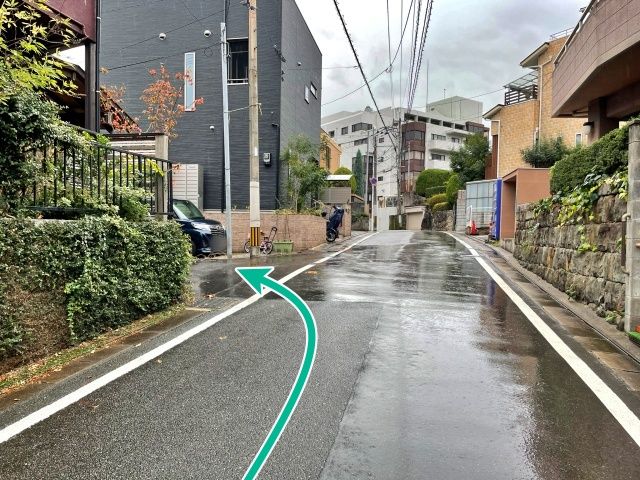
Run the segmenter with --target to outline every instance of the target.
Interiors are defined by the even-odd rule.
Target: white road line
[[[222,313],[211,318],[161,345],[130,361],[44,407],[11,424],[0,430],[0,443],[5,442],[18,434],[53,415],[117,379],[147,363],[214,325],[220,321],[236,313],[259,300],[262,296],[255,294]],[[295,271],[279,280],[284,283],[314,266],[349,250],[354,246],[366,240],[377,233],[362,238],[343,249]]]
[[[496,283],[510,298],[552,347],[567,363],[591,390],[622,427],[631,437],[639,447],[640,445],[640,420],[604,381],[574,352],[568,346],[523,300],[488,264],[470,245],[453,235],[449,234],[460,243],[467,248]]]

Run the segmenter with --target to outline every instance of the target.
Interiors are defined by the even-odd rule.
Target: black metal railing
[[[526,87],[515,89],[508,89],[505,93],[504,101],[505,105],[510,105],[520,103],[529,100],[538,98],[538,92],[537,85],[533,84]]]
[[[90,210],[105,205],[122,206],[123,199],[133,192],[144,197],[149,204],[151,213],[161,215],[171,211],[172,195],[172,163],[166,160],[108,146],[95,141],[91,141],[81,147],[62,144],[56,144],[31,153],[40,170],[31,187],[23,192],[22,206],[42,211],[61,210]]]

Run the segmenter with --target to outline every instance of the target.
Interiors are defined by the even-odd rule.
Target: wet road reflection
[[[335,303],[338,310],[340,302],[370,302],[378,305],[382,313],[375,336],[322,477],[326,479],[364,478],[447,479],[605,479],[640,478],[637,446],[561,358],[550,347],[515,306],[456,241],[441,234],[390,232],[379,235],[353,249],[353,253],[330,261],[328,266],[291,280],[290,285],[306,299]]]

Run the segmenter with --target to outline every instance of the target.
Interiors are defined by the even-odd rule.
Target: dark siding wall
[[[282,85],[281,138],[281,150],[284,150],[289,139],[293,136],[300,134],[306,135],[315,143],[319,144],[320,140],[322,77],[322,55],[307,25],[294,0],[282,0],[282,46],[283,54],[287,61],[282,65],[285,73]],[[312,81],[319,91],[317,100],[312,94],[309,98],[310,103],[306,102],[304,96],[305,89]],[[282,196],[284,198],[286,179],[286,166],[281,165],[280,181]],[[298,61],[302,64],[299,68]]]
[[[186,0],[182,2],[158,2],[134,0],[121,0],[111,2],[103,7],[101,65],[111,70],[102,79],[104,85],[127,85],[127,97],[124,106],[131,115],[142,118],[143,103],[138,99],[151,80],[148,68],[159,68],[161,61],[173,72],[183,71],[185,51],[196,51],[196,97],[204,97],[205,103],[194,112],[186,112],[179,122],[177,130],[178,137],[170,143],[170,159],[177,162],[204,164],[204,205],[206,209],[221,209],[224,202],[222,103],[219,40],[220,23],[222,19],[223,0]],[[281,61],[272,45],[280,45],[281,0],[261,0],[258,21],[259,98],[263,108],[259,128],[260,153],[271,152],[273,158],[278,150],[278,129],[271,124],[280,124]],[[231,113],[230,130],[232,189],[232,207],[248,208],[249,187],[248,110]],[[276,209],[276,167],[265,167],[261,162],[261,209]],[[228,38],[247,38],[247,8],[236,2],[230,2],[228,21]],[[248,87],[244,85],[229,85],[229,110],[248,107]],[[212,30],[213,35],[206,39],[203,34],[204,29]],[[118,66],[148,61],[148,63],[122,68]],[[160,31],[168,35],[163,42],[158,39]],[[215,132],[210,132],[209,125],[215,125]],[[320,123],[318,114],[317,129]]]

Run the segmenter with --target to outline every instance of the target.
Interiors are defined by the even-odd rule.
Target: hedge
[[[450,210],[450,206],[448,202],[441,202],[434,205],[433,204],[432,210],[433,212],[444,211]]]
[[[610,132],[589,146],[576,148],[553,166],[551,172],[551,193],[566,192],[583,183],[587,174],[592,173],[599,173],[611,175],[628,167],[628,146],[629,138],[628,125]]]
[[[428,188],[437,187],[444,187],[452,172],[447,170],[437,169],[426,169],[420,173],[416,181],[416,193],[421,196],[426,197],[431,196],[426,193]]]
[[[447,197],[445,193],[440,193],[442,194],[438,194],[431,197],[426,200],[427,205],[431,206],[433,208],[435,204],[441,203],[443,202],[448,203],[447,201]]]
[[[447,182],[446,187],[446,198],[448,202],[452,205],[457,202],[458,192],[462,187],[458,174],[454,173]]]
[[[431,187],[424,189],[423,195],[425,198],[429,198],[435,195],[444,193],[446,192],[446,188],[444,185],[442,186]]]
[[[0,359],[18,355],[32,358],[93,337],[107,330],[127,324],[147,314],[164,309],[181,300],[186,290],[191,260],[190,245],[177,223],[148,220],[135,223],[112,217],[88,217],[80,220],[64,221],[47,221],[0,219]]]

